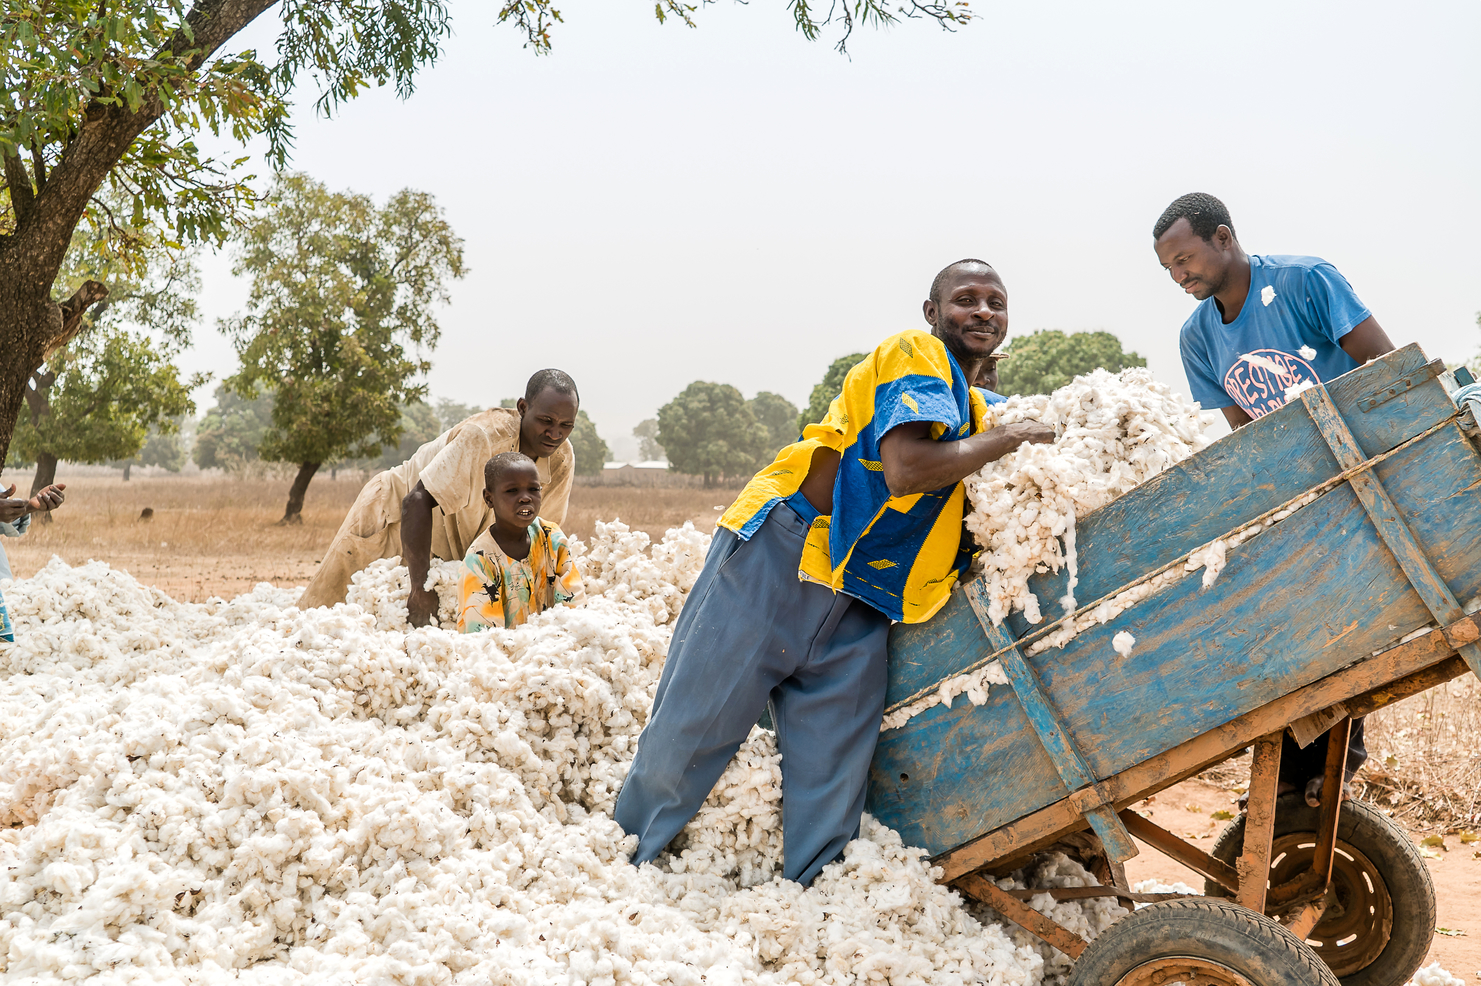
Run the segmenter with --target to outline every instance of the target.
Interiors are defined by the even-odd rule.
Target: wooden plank
[[[1080,564],[1077,600],[1098,598],[1272,509],[1342,471],[1316,426],[1295,401],[1286,407],[1262,417],[1084,518],[1076,525]],[[1364,420],[1354,424],[1358,443],[1368,457],[1386,452],[1414,435],[1456,414],[1456,408],[1437,379],[1410,390],[1370,413],[1357,415],[1356,403],[1424,368],[1428,360],[1418,346],[1410,345],[1327,383],[1327,387],[1338,407]],[[1038,575],[1029,582],[1048,621],[1064,614],[1057,601],[1066,593],[1067,572]],[[1022,637],[1029,627],[1017,613],[1008,620],[1013,635]]]
[[[1354,719],[1366,716],[1393,703],[1469,673],[1469,668],[1462,658],[1456,656],[1379,688],[1371,690],[1344,703],[1340,703]]]
[[[1003,629],[993,624],[989,618],[983,583],[980,579],[966,587],[965,593],[991,648],[1001,652],[1002,666],[1030,724],[1050,758],[1063,784],[1075,797],[1084,793],[1093,794],[1092,798],[1078,797],[1077,804],[1102,842],[1109,858],[1120,863],[1138,854],[1135,844],[1094,783],[1094,778],[1075,744],[1060,725],[1057,713],[1044,694],[1034,673],[1028,666],[1020,649]]]
[[[1440,623],[1449,624],[1463,615],[1463,610],[1449,586],[1437,571],[1389,496],[1384,484],[1373,472],[1366,471],[1353,476],[1349,481],[1383,540],[1431,613]],[[1301,394],[1302,401],[1344,469],[1354,468],[1362,462],[1364,457],[1346,422],[1323,387],[1315,387]],[[1470,644],[1457,648],[1474,672],[1481,676],[1481,646]]]
[[[1118,807],[1127,807],[1243,750],[1259,736],[1336,702],[1347,702],[1355,715],[1364,714],[1464,673],[1465,665],[1454,654],[1442,631],[1438,629],[1296,691],[1101,782]],[[1064,799],[990,830],[970,842],[937,855],[933,862],[942,867],[944,882],[993,863],[1018,859],[1086,826],[1065,792]],[[1481,628],[1481,617],[1473,615],[1463,620]]]
[[[1093,899],[1103,897],[1113,897],[1134,903],[1152,903],[1166,900],[1183,899],[1196,895],[1176,893],[1137,893],[1123,890],[1113,886],[1100,886],[1060,888],[1054,889],[1035,889],[1004,891],[1018,900],[1030,901],[1035,897],[1047,894],[1057,901]]]
[[[1261,737],[1256,741],[1253,755],[1243,848],[1236,865],[1239,885],[1235,900],[1242,906],[1263,915],[1269,879],[1271,850],[1281,754],[1283,731],[1276,731]]]
[[[983,903],[1072,958],[1078,958],[1088,944],[1085,940],[999,888],[994,883],[980,876],[967,875],[954,885],[962,892]]]
[[[1134,836],[1170,858],[1188,867],[1207,879],[1215,881],[1232,892],[1238,892],[1239,878],[1236,868],[1185,841],[1135,811],[1127,809],[1120,812],[1120,817]]]
[[[1289,731],[1299,747],[1304,749],[1349,714],[1343,702],[1292,722],[1288,727]]]
[[[1054,649],[1027,659],[1066,732],[1073,737],[1093,777],[1101,780],[1136,766],[1389,645],[1432,618],[1350,488],[1343,486],[1232,551],[1221,579],[1207,591],[1191,576],[1106,624],[1088,629],[1061,651]],[[994,688],[981,708],[964,701],[928,709],[903,728],[881,734],[871,778],[869,811],[911,843],[938,855],[1071,795],[1015,700],[1000,701],[1007,689]],[[1467,599],[1481,593],[1481,539],[1470,534],[1481,525],[1481,459],[1457,427],[1447,426],[1388,459],[1395,502],[1415,520],[1416,534],[1441,571]],[[1137,643],[1127,658],[1111,649],[1111,638],[1122,629],[1132,633]],[[978,630],[984,657],[995,649]]]
[[[1330,731],[1324,773],[1318,829],[1318,838],[1313,859],[1314,882],[1324,887],[1330,881],[1341,805],[1345,795],[1345,767],[1352,722],[1351,718],[1345,718]]]

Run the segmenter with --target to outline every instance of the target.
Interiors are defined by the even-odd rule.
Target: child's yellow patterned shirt
[[[581,601],[585,598],[582,578],[572,560],[567,539],[558,526],[539,518],[529,527],[530,551],[524,560],[512,560],[499,546],[490,531],[486,530],[473,541],[465,557],[460,590],[458,629],[462,633],[476,632],[490,627],[513,628],[527,622],[531,616],[555,605]]]

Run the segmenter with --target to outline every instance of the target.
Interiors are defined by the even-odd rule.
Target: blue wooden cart
[[[1231,550],[1221,577],[1206,590],[1197,570],[1106,623],[1085,630],[1063,647],[1028,656],[1033,643],[1056,628],[1066,574],[1043,574],[1031,584],[1045,608],[1044,624],[990,623],[982,580],[966,583],[935,619],[891,634],[888,710],[905,708],[953,677],[999,662],[1012,687],[994,686],[982,706],[962,698],[927,709],[881,736],[872,771],[869,810],[911,844],[928,848],[949,883],[1076,958],[1075,983],[1132,986],[1175,982],[1247,986],[1340,981],[1351,986],[1399,986],[1426,955],[1434,925],[1434,897],[1427,870],[1404,832],[1369,805],[1343,800],[1343,756],[1351,719],[1481,667],[1481,564],[1481,458],[1475,419],[1451,400],[1454,377],[1412,345],[1312,390],[1079,521],[1080,612],[1158,574],[1182,568],[1190,551],[1258,523],[1262,531]],[[1249,807],[1208,853],[1153,824],[1129,806],[1253,746]],[[1049,850],[1069,851],[1092,867],[1102,886],[1055,891],[1056,898],[1115,896],[1127,906],[1148,902],[1089,944],[993,881]],[[1210,896],[1185,899],[1132,893],[1120,863],[1138,852],[1133,836],[1205,876]],[[1276,798],[1282,733],[1305,745],[1331,729],[1322,810],[1308,809],[1300,796]],[[1120,630],[1136,638],[1128,657],[1111,648]]]

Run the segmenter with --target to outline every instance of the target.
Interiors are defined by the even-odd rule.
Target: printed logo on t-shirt
[[[1287,389],[1305,382],[1316,384],[1320,382],[1316,373],[1309,363],[1295,355],[1274,349],[1260,349],[1237,358],[1226,374],[1223,382],[1224,390],[1253,418],[1258,418],[1285,405]]]

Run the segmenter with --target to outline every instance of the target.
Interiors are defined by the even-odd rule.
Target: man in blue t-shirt
[[[1394,349],[1386,334],[1343,276],[1328,262],[1311,256],[1247,255],[1238,242],[1226,206],[1214,196],[1195,192],[1174,200],[1154,226],[1154,246],[1160,262],[1178,285],[1201,302],[1182,328],[1179,346],[1193,397],[1206,409],[1221,409],[1232,427],[1238,427],[1284,405],[1287,390],[1300,384],[1326,382]]]
[[[1232,428],[1239,427],[1286,404],[1291,388],[1328,381],[1394,349],[1386,333],[1335,267],[1317,257],[1281,255],[1246,255],[1237,239],[1228,210],[1218,198],[1204,193],[1189,193],[1171,203],[1153,227],[1154,245],[1159,261],[1178,285],[1201,302],[1181,328],[1180,352],[1192,395],[1205,409],[1221,409]],[[1327,744],[1318,740],[1302,751],[1287,734],[1282,750],[1281,791],[1302,790],[1309,805],[1318,806]],[[1367,758],[1362,719],[1354,719],[1345,767],[1349,779]]]

